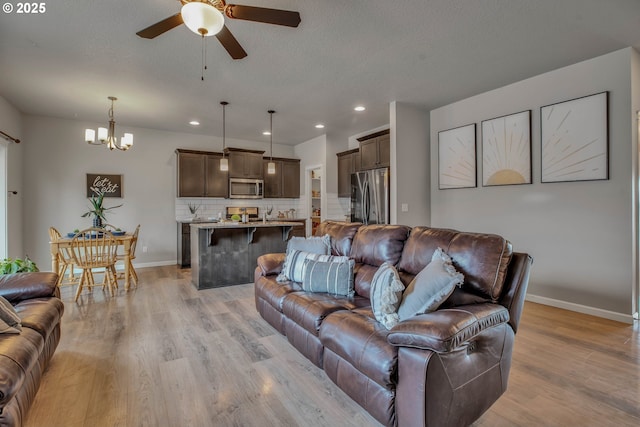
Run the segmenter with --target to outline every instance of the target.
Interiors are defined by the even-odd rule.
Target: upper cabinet
[[[224,152],[228,154],[229,160],[229,177],[236,178],[242,178],[263,179],[263,157],[264,151],[257,151],[228,148]]]
[[[386,167],[390,167],[390,137],[389,130],[385,130],[380,132],[364,137],[358,139],[360,143],[360,169],[365,170]]]
[[[223,154],[190,150],[176,149],[177,157],[178,197],[228,197],[228,173],[220,170],[220,160]]]
[[[300,159],[295,159],[273,158],[276,168],[276,173],[271,175],[267,173],[268,158],[263,158],[264,198],[300,198]]]
[[[353,149],[345,152],[337,153],[338,163],[338,197],[350,197],[351,185],[351,174],[352,174],[360,170],[360,154],[359,149]]]

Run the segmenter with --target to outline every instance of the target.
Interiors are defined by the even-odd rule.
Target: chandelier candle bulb
[[[108,131],[106,128],[100,127],[98,129],[98,139],[101,143],[105,143],[107,139],[108,135]]]
[[[95,130],[91,129],[85,129],[85,141],[90,144],[94,144],[95,142]]]

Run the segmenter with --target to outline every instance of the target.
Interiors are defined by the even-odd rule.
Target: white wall
[[[429,138],[430,127],[429,112],[406,104],[394,101],[390,105],[390,122],[391,166],[390,170],[391,182],[391,196],[390,211],[391,223],[413,226],[422,225],[429,225],[431,221],[430,202],[430,154]],[[403,205],[407,207],[407,211],[402,210]]]
[[[7,233],[5,237],[7,240],[7,256],[13,258],[23,258],[27,254],[31,257],[31,253],[25,251],[23,244],[23,222],[22,218],[24,193],[23,188],[22,173],[23,153],[26,142],[22,141],[19,145],[13,142],[8,142],[6,154],[7,160],[7,170],[0,173],[6,174],[7,191],[18,191],[17,195],[7,193],[0,195],[0,197],[6,198],[7,212]],[[15,138],[23,140],[22,129],[22,114],[10,104],[2,97],[0,97],[0,130]]]
[[[179,148],[220,151],[222,144],[220,138],[193,134],[177,133],[116,125],[117,135],[127,131],[134,132],[134,147],[127,152],[109,151],[105,146],[91,146],[83,142],[85,128],[103,126],[104,123],[92,123],[37,116],[24,116],[24,185],[24,214],[25,222],[24,249],[38,264],[41,269],[51,269],[48,242],[48,226],[54,226],[64,233],[91,225],[91,218],[81,218],[81,214],[88,210],[85,188],[85,173],[123,174],[123,199],[105,199],[106,206],[124,203],[122,207],[115,210],[107,216],[108,222],[126,230],[133,230],[137,224],[142,224],[137,252],[137,264],[145,266],[176,263],[177,226],[176,221],[176,160],[174,149]],[[257,142],[226,139],[227,146],[252,149],[268,150],[268,144]],[[293,147],[274,145],[274,156],[293,157]],[[147,254],[141,250],[145,245],[148,249]]]
[[[591,307],[605,316],[620,314],[629,320],[632,312],[632,292],[635,263],[633,237],[633,165],[638,155],[635,136],[631,95],[631,61],[637,61],[637,51],[627,48],[488,92],[432,111],[431,118],[431,201],[432,225],[470,231],[495,232],[511,240],[515,250],[530,253],[534,258],[528,293],[548,303],[568,304],[579,310],[581,306]],[[480,127],[480,121],[528,109],[532,109],[532,140],[533,184],[527,185],[448,190],[437,190],[437,136],[439,131],[470,123],[477,123]],[[546,105],[609,90],[609,113],[610,179],[605,181],[552,183],[540,184],[540,107]],[[481,165],[478,161],[478,182],[481,183]],[[477,140],[480,146],[481,136],[478,130]]]

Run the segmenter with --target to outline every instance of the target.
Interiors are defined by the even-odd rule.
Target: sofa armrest
[[[509,321],[509,311],[499,304],[486,303],[460,306],[454,308],[438,310],[430,313],[418,315],[410,319],[401,322],[392,328],[387,338],[388,342],[395,346],[418,348],[443,353],[450,352],[485,330]]]
[[[281,273],[283,264],[286,257],[286,253],[271,253],[260,256],[257,260],[257,264],[262,276],[277,274]]]
[[[33,298],[57,296],[57,290],[56,284],[57,280],[57,274],[50,272],[35,272],[31,273],[20,273],[0,275],[0,295],[5,298],[14,305],[21,301]]]

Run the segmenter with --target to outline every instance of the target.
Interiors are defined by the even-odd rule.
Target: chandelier
[[[113,105],[117,98],[112,96],[107,97],[111,102],[111,106],[108,112],[109,121],[108,128],[98,127],[98,138],[96,142],[95,129],[85,129],[85,141],[92,145],[99,145],[106,144],[111,151],[115,148],[122,151],[125,151],[132,147],[133,143],[133,133],[124,133],[119,145],[117,142],[117,138],[115,136],[115,123],[113,111]]]

